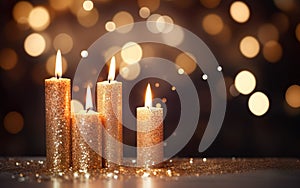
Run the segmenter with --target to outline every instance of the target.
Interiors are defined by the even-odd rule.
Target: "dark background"
[[[190,76],[198,90],[201,104],[201,114],[197,131],[189,143],[178,155],[188,157],[200,156],[217,157],[300,157],[300,109],[290,107],[285,100],[286,89],[294,84],[300,84],[300,56],[300,43],[297,39],[295,32],[297,24],[300,23],[300,8],[298,0],[285,2],[294,2],[292,10],[281,10],[272,0],[262,1],[244,1],[250,7],[251,15],[249,22],[241,24],[237,23],[230,17],[229,10],[231,0],[222,0],[216,8],[207,8],[198,0],[161,0],[159,8],[153,12],[172,17],[175,23],[190,30],[201,38],[210,48],[223,68],[223,73],[226,79],[227,91],[232,84],[237,73],[245,69],[249,70],[256,76],[257,82],[255,91],[262,91],[268,95],[271,104],[270,108],[266,114],[260,117],[255,116],[249,111],[247,103],[250,95],[241,95],[234,97],[228,93],[226,116],[221,130],[217,138],[210,148],[203,153],[199,153],[197,149],[209,117],[210,103],[210,95],[207,83],[201,79],[202,72],[198,67]],[[0,156],[39,155],[45,155],[44,79],[51,77],[45,70],[45,64],[48,58],[57,52],[51,44],[39,57],[31,57],[25,51],[23,45],[25,38],[35,31],[26,25],[20,25],[13,19],[12,14],[13,7],[19,1],[13,0],[0,0],[0,50],[7,48],[13,49],[18,57],[16,66],[12,69],[6,70],[0,67]],[[135,21],[144,21],[138,14],[139,9],[138,2],[131,0],[102,0],[94,1],[95,8],[99,11],[99,19],[95,25],[87,28],[80,25],[75,17],[69,10],[59,11],[54,10],[46,0],[34,0],[30,1],[33,6],[42,5],[49,10],[51,17],[51,23],[46,29],[37,33],[46,34],[52,41],[57,34],[63,32],[71,34],[73,41],[73,49],[68,53],[62,55],[68,60],[68,68],[63,77],[73,78],[80,57],[81,49],[86,49],[97,39],[107,32],[104,25],[118,12],[123,10],[130,12]],[[273,23],[280,30],[278,42],[282,45],[283,55],[277,63],[270,63],[263,57],[262,48],[263,44],[260,43],[261,49],[258,55],[251,59],[246,58],[239,52],[239,43],[242,38],[247,35],[257,36],[259,27],[266,23]],[[132,91],[131,102],[131,108],[134,114],[135,107],[143,105],[143,94],[146,82],[150,82],[152,86],[157,82],[161,83],[158,88],[153,87],[154,96],[167,98],[168,113],[165,122],[165,136],[171,135],[179,119],[178,96],[175,92],[170,91],[170,85],[162,80],[152,79],[141,81]],[[231,31],[231,37],[225,42],[218,36],[208,35],[201,26],[203,17],[210,13],[218,14]],[[6,129],[4,125],[4,120],[7,114],[15,110],[22,116],[24,123],[20,131],[14,134]],[[154,54],[174,61],[177,51],[164,46],[158,46]],[[274,19],[274,15],[282,12],[288,19],[288,27],[283,32],[279,20]],[[125,143],[135,144],[135,133],[126,133]],[[103,80],[106,76],[105,71],[98,79]],[[142,44],[143,49],[146,44]]]

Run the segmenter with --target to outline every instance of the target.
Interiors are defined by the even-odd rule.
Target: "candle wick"
[[[90,109],[91,110],[93,108],[90,107],[86,109],[86,113],[88,113]]]
[[[112,80],[108,79],[108,83],[112,82],[110,81]]]
[[[56,74],[56,78],[59,79],[60,78],[58,74]]]

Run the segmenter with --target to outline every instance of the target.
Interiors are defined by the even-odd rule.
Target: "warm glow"
[[[105,24],[105,29],[110,32],[114,31],[116,28],[116,24],[112,21],[110,21]]]
[[[30,13],[28,20],[29,24],[34,30],[41,31],[47,28],[50,23],[50,16],[48,10],[46,8],[40,6],[33,8]]]
[[[188,74],[192,73],[196,68],[197,67],[196,65],[196,61],[194,56],[188,52],[183,52],[179,54],[176,58],[175,63],[181,68]]]
[[[4,122],[3,122],[5,130],[8,132],[12,134],[16,134],[22,130],[24,125],[24,119],[22,115],[18,112],[12,111],[14,112],[9,112],[4,118]]]
[[[249,20],[250,14],[250,10],[249,8],[244,2],[240,1],[236,1],[231,5],[230,10],[230,14],[233,19],[237,22],[240,23],[244,23]]]
[[[281,59],[283,54],[283,50],[280,44],[276,41],[270,40],[272,41],[268,41],[264,46],[263,51],[264,58],[268,61],[272,63],[276,63],[277,62]]]
[[[162,16],[159,14],[153,14],[147,18],[147,24],[146,22],[148,30],[153,33],[158,33],[160,32],[157,27],[157,23],[158,19]]]
[[[13,17],[15,20],[17,22],[21,24],[26,24],[28,22],[28,18],[29,14],[33,7],[29,2],[25,1],[21,1],[17,3],[16,4],[13,9]]]
[[[133,27],[134,20],[132,16],[129,12],[123,11],[121,11],[114,15],[114,16],[112,20],[115,24],[117,28],[120,28],[119,27],[131,24],[131,25],[126,27],[126,28],[119,29],[117,31],[121,33],[126,33],[130,31]]]
[[[139,14],[141,18],[148,18],[150,15],[150,9],[146,7],[142,7],[141,9],[140,7]]]
[[[137,2],[140,8],[141,7],[148,7],[150,10],[152,12],[158,9],[160,5],[160,0],[137,0]]]
[[[122,47],[121,56],[124,61],[129,64],[133,64],[136,63],[141,60],[143,53],[142,49],[140,45],[134,42],[128,42]]]
[[[289,87],[286,92],[285,97],[286,101],[288,104],[290,106],[294,108],[299,108],[300,106],[300,86],[298,85],[293,85]]]
[[[296,37],[300,43],[300,22],[297,26],[295,31]]]
[[[265,24],[261,26],[258,31],[258,39],[264,44],[271,40],[273,40],[278,41],[279,37],[279,32],[277,28],[272,24]]]
[[[241,40],[240,45],[240,50],[243,55],[248,58],[254,58],[258,54],[260,50],[260,46],[259,43],[256,38],[255,38],[251,36],[247,36]]]
[[[146,91],[145,100],[145,107],[149,107],[148,108],[152,107],[152,94],[150,84],[148,83]]]
[[[58,34],[55,38],[53,42],[54,49],[56,50],[60,49],[63,54],[69,53],[72,50],[73,46],[73,40],[71,36],[65,33],[62,33]]]
[[[237,74],[234,84],[235,84],[235,88],[242,94],[247,95],[249,94],[255,89],[256,85],[256,81],[255,77],[251,72],[244,70]]]
[[[257,116],[261,116],[265,114],[268,111],[270,104],[268,97],[263,93],[261,92],[256,92],[250,96],[248,103],[249,110],[255,115]]]
[[[91,89],[89,85],[87,87],[86,93],[86,97],[85,110],[88,110],[93,108],[92,98]]]
[[[278,8],[284,11],[290,11],[295,10],[297,6],[296,3],[298,1],[294,0],[273,0],[275,4],[277,7]]]
[[[55,75],[56,59],[56,55],[52,55],[47,59],[46,66],[47,67],[45,67],[48,74],[51,75]],[[68,67],[67,65],[67,61],[63,56],[62,58],[62,74],[63,74],[67,71]]]
[[[211,35],[215,35],[220,34],[224,27],[224,24],[222,18],[216,14],[209,14],[205,16],[202,22],[202,26],[205,31],[206,32]]]
[[[80,25],[84,26],[85,27],[90,27],[94,26],[97,22],[99,18],[99,14],[97,9],[93,9],[89,11],[87,11],[82,8],[77,12],[76,16],[77,14],[77,19]]]
[[[115,79],[116,65],[115,57],[113,56],[111,60],[111,62],[109,68],[108,81],[113,81]]]
[[[0,68],[4,69],[5,70],[10,70],[14,68],[16,66],[18,59],[17,52],[16,54],[15,50],[9,48],[5,48],[0,51]]]
[[[62,60],[61,51],[59,50],[57,51],[56,60],[55,73],[55,77],[61,78],[62,76]]]
[[[83,3],[83,9],[87,11],[91,11],[93,9],[94,5],[92,1],[90,0],[85,0]]]
[[[26,38],[24,44],[24,48],[27,54],[34,57],[38,56],[42,54],[46,48],[46,42],[45,38],[41,35],[37,33],[32,33],[34,34],[31,34],[27,37]]]

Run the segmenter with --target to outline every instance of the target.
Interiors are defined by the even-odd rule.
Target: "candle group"
[[[52,172],[59,172],[68,170],[71,166],[73,170],[81,172],[98,169],[102,167],[112,167],[122,165],[123,158],[122,113],[122,83],[114,80],[116,68],[115,59],[113,56],[109,69],[108,80],[97,83],[97,112],[93,111],[92,96],[90,86],[87,87],[86,102],[85,110],[71,114],[70,102],[71,100],[71,79],[61,78],[62,72],[61,54],[58,49],[56,60],[55,77],[45,80],[45,95],[46,117],[46,156],[47,168]],[[146,95],[145,106],[137,108],[137,162],[138,166],[149,166],[157,164],[163,161],[163,109],[152,107],[152,99],[150,85],[148,84]]]

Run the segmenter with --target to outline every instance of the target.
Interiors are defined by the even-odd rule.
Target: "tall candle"
[[[149,83],[146,90],[145,103],[145,107],[137,107],[137,165],[146,167],[158,164],[163,161],[163,109],[161,108],[152,107],[152,97],[150,85]]]
[[[71,135],[70,128],[71,130],[70,119],[71,112],[70,105],[71,96],[70,91],[70,79],[65,78],[61,78],[62,74],[62,59],[60,50],[58,50],[56,57],[55,77],[50,78],[45,80],[45,99],[46,121],[46,160],[47,168],[52,172],[59,172],[67,170],[70,166],[71,148]]]
[[[81,172],[86,172],[92,170],[100,169],[102,166],[102,161],[101,157],[102,149],[102,126],[101,121],[99,113],[92,110],[93,107],[92,100],[91,90],[89,86],[87,87],[86,102],[86,109],[72,115],[72,166],[74,170]]]
[[[113,166],[122,164],[123,153],[122,138],[122,83],[114,80],[115,76],[116,66],[115,61],[115,57],[113,57],[110,64],[108,77],[108,81],[98,82],[97,85],[97,109],[101,116],[103,125],[105,129],[103,132],[103,155],[104,167],[109,167]]]

